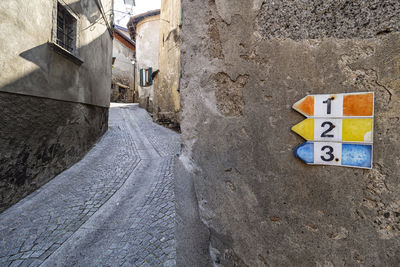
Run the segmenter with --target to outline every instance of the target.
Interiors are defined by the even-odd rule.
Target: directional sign
[[[297,147],[295,152],[296,156],[308,164],[334,165],[364,168],[372,168],[372,162],[373,123],[374,109],[374,92],[366,92],[362,93],[309,95],[300,100],[293,105],[294,109],[308,118],[292,127],[292,130],[308,141],[314,141],[305,143]]]
[[[367,168],[372,168],[372,144],[352,144],[329,142],[307,142],[300,145],[296,148],[296,156],[308,164],[312,164],[335,165],[352,167]]]
[[[291,128],[292,130],[307,140],[323,141],[350,142],[359,142],[372,143],[373,137],[373,118],[340,119],[320,118],[322,119],[306,119]]]
[[[300,113],[307,117],[330,117],[334,118],[347,117],[373,117],[374,113],[374,92],[367,92],[365,93],[335,94],[330,95],[326,94],[320,95],[310,95],[305,97],[294,104],[293,108]]]

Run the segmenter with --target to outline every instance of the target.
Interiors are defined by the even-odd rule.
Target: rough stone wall
[[[399,29],[400,7],[398,0],[378,1],[299,1],[295,0],[265,1],[218,0],[200,1],[183,0],[182,58],[183,76],[181,84],[183,152],[177,161],[176,174],[177,222],[177,266],[397,266],[400,261],[400,37]],[[290,108],[296,101],[309,94],[354,92],[375,91],[374,165],[372,170],[306,165],[292,155],[295,147],[304,141],[289,129],[305,118]]]
[[[0,93],[0,104],[1,108],[0,125],[0,212],[47,182],[56,175],[76,162],[88,151],[107,129],[108,115],[108,108],[99,107],[83,104],[5,93]]]
[[[161,123],[170,127],[178,127],[180,119],[180,98],[179,94],[180,68],[180,49],[181,15],[181,0],[173,0],[169,1],[162,1],[161,5],[160,18],[159,55],[159,73],[154,88],[153,115],[153,119],[157,122]]]

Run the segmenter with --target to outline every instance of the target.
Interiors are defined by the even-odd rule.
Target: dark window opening
[[[74,51],[75,47],[76,38],[75,29],[74,30],[76,21],[74,17],[59,3],[58,2],[57,11],[57,36],[56,43],[67,50],[72,53]]]

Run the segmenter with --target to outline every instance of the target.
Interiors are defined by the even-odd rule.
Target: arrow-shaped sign
[[[307,142],[300,145],[296,148],[295,155],[303,161],[308,164],[312,164],[335,165],[352,167],[367,168],[372,168],[372,144],[346,144],[330,142]]]
[[[309,95],[300,100],[293,105],[293,108],[300,113],[307,117],[334,117],[338,118],[345,117],[373,117],[374,113],[374,92],[365,92],[363,93],[356,93],[324,95]]]
[[[372,143],[373,137],[373,118],[340,119],[332,119],[328,118],[326,119],[320,118],[322,119],[306,119],[291,128],[292,130],[307,140],[323,141],[350,142],[357,142]]]
[[[363,93],[358,93],[323,95],[308,95],[294,104],[293,108],[308,118],[292,127],[292,130],[308,141],[315,141],[304,143],[296,148],[296,156],[308,164],[334,165],[365,168],[372,168],[372,162],[373,123],[374,107],[374,92],[365,92]],[[369,144],[353,144],[355,143],[371,143]],[[343,142],[353,142],[351,143],[341,143]]]

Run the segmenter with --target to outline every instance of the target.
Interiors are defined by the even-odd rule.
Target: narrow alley
[[[180,151],[179,134],[153,123],[147,112],[134,104],[111,104],[109,119],[109,130],[81,161],[59,175],[42,187],[4,212],[0,216],[0,266],[175,266],[175,205],[173,181],[173,166],[174,156]]]

